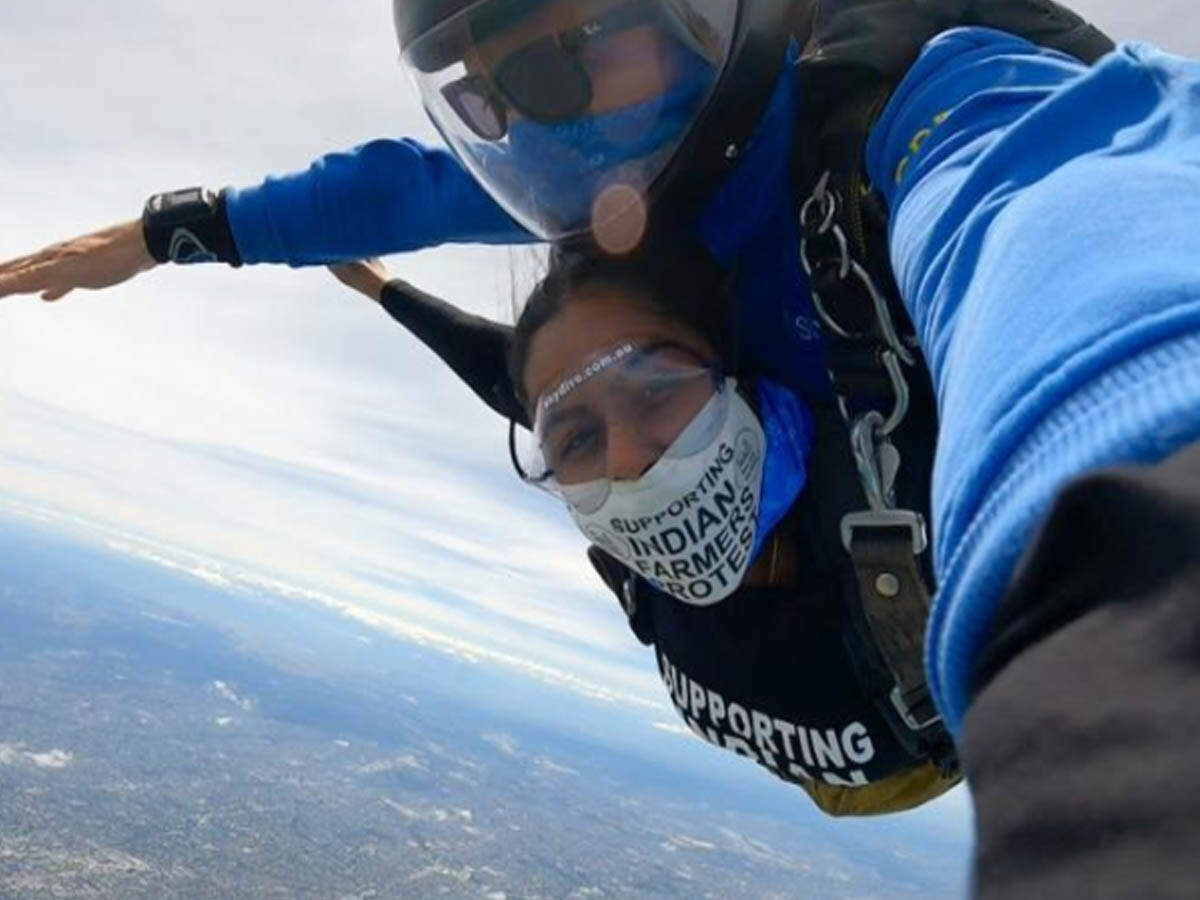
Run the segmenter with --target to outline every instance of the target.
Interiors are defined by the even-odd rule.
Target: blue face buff
[[[806,483],[807,471],[806,464],[814,439],[814,426],[810,411],[795,393],[770,381],[760,380],[757,385],[758,413],[765,437],[765,456],[757,522],[751,561],[755,560],[765,545],[768,537],[789,511]]]
[[[589,226],[593,201],[603,188],[624,182],[642,194],[689,129],[714,78],[714,67],[706,60],[679,44],[673,44],[675,78],[666,92],[647,101],[602,114],[586,115],[560,122],[541,123],[523,119],[510,123],[508,135],[510,160],[523,174],[523,181],[531,197],[541,199],[533,204],[552,214],[560,228],[571,230]]]

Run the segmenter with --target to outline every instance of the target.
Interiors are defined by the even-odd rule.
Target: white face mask
[[[706,447],[680,457],[669,451],[635,482],[612,482],[607,498],[597,510],[587,513],[569,507],[576,524],[591,541],[663,591],[688,605],[707,606],[723,600],[738,588],[751,563],[759,507],[765,452],[765,435],[757,416],[728,380],[729,406],[723,425]],[[676,442],[689,440],[686,429]],[[716,396],[709,403],[722,402]]]

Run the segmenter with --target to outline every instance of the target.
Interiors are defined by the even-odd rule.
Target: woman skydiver
[[[821,809],[833,815],[861,815],[906,810],[940,795],[960,780],[951,745],[925,733],[923,745],[888,720],[864,630],[856,627],[853,571],[838,562],[830,485],[813,485],[809,470],[838,453],[844,432],[833,404],[810,406],[738,358],[725,276],[707,254],[679,240],[652,242],[628,257],[597,257],[568,251],[555,254],[549,272],[526,301],[514,330],[468,316],[400,281],[390,281],[379,262],[337,267],[338,278],[378,302],[444,358],[494,409],[529,427],[513,431],[512,460],[524,479],[560,497],[592,546],[588,557],[624,607],[636,637],[654,647],[659,671],[680,714],[698,735],[754,760],[807,792]],[[502,347],[508,369],[488,368]]]

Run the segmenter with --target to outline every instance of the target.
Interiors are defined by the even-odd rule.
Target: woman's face
[[[641,348],[658,345],[665,347],[655,356],[665,370],[673,366],[694,368],[698,361],[711,362],[717,357],[711,344],[689,327],[616,290],[594,286],[578,293],[532,337],[523,376],[525,393],[532,401],[555,389],[600,352],[628,344]],[[585,459],[598,460],[604,471],[591,471],[577,480],[603,476],[613,481],[634,481],[649,469],[712,395],[712,381],[693,380],[671,390],[667,401],[653,409],[650,416],[629,413],[635,404],[597,402],[620,397],[618,390],[597,397],[594,391],[576,390],[556,405],[549,429],[541,434],[544,452],[566,480],[571,482],[568,463],[586,469]]]

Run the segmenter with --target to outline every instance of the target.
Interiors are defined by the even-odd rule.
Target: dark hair
[[[593,252],[557,247],[552,250],[548,272],[528,296],[517,321],[510,346],[509,371],[518,402],[527,409],[530,401],[524,394],[523,374],[533,336],[585,289],[600,287],[614,290],[645,305],[650,310],[688,326],[710,342],[728,368],[735,368],[734,343],[730,319],[732,311],[727,275],[701,246],[689,238],[675,236],[646,240],[637,251],[619,256],[608,256]]]

